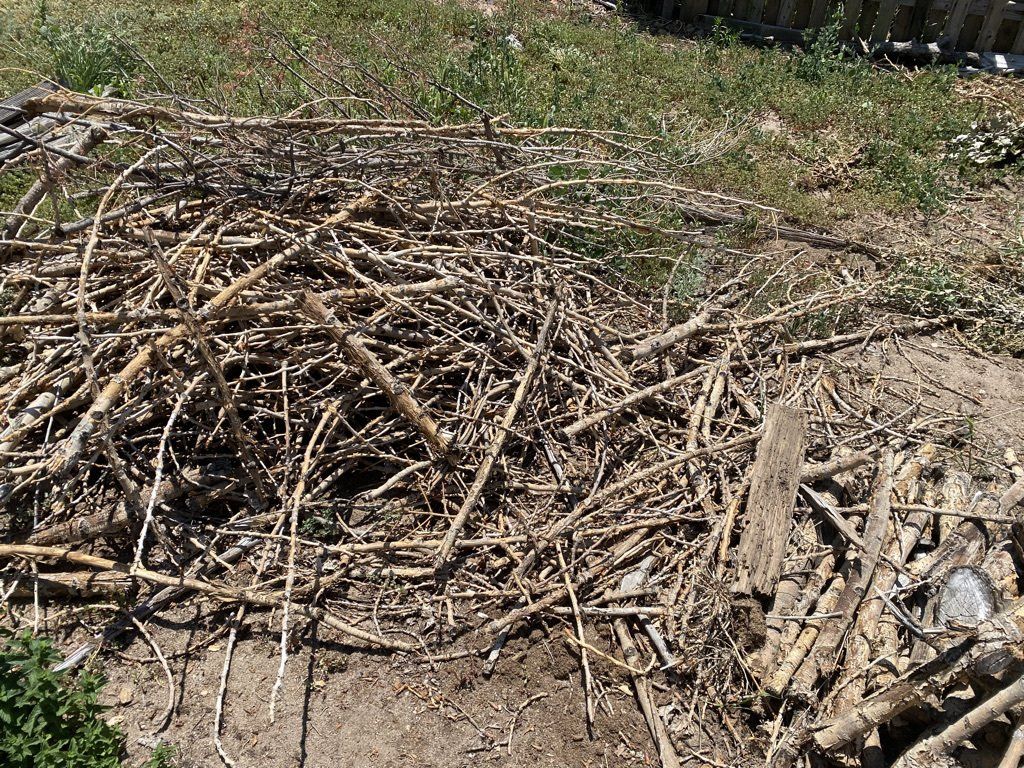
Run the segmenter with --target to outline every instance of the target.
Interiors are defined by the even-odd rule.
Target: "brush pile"
[[[991,586],[996,620],[995,593],[1017,596],[1009,519],[1020,489],[971,502],[970,478],[937,470],[942,453],[928,442],[950,426],[916,399],[856,394],[856,379],[814,359],[833,348],[935,329],[944,319],[859,322],[873,285],[820,267],[790,297],[773,289],[784,267],[722,246],[718,230],[773,220],[773,209],[679,186],[652,141],[619,134],[512,127],[491,119],[443,127],[355,98],[279,118],[232,118],[141,103],[55,93],[28,104],[76,140],[70,150],[41,144],[15,163],[39,170],[39,180],[7,217],[1,255],[0,488],[4,600],[15,623],[24,602],[116,596],[136,607],[66,662],[69,667],[118,633],[191,593],[276,614],[281,626],[281,676],[293,634],[311,619],[332,628],[343,642],[439,661],[477,655],[492,670],[509,638],[538,621],[561,627],[580,660],[588,720],[602,716],[601,676],[627,671],[663,765],[675,765],[706,743],[709,725],[690,722],[695,692],[707,699],[703,720],[726,718],[758,691],[768,692],[713,748],[733,765],[758,752],[780,762],[874,748],[881,734],[908,747],[901,764],[950,752],[975,731],[939,748],[925,732],[928,708],[978,665],[979,627],[947,619],[939,635],[934,595],[951,579]],[[772,222],[773,236],[849,253],[860,245]],[[627,277],[654,274],[668,287],[655,295]],[[681,299],[670,290],[686,276],[695,286]],[[614,636],[625,662],[603,650]],[[668,699],[651,684],[656,677],[670,685]]]

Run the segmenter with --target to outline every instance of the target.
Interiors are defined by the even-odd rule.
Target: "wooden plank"
[[[673,16],[675,8],[675,0],[662,0],[661,9],[661,16],[667,19],[671,19]]]
[[[1019,20],[1024,18],[1024,0],[1010,0],[1003,14],[1005,20]],[[968,15],[985,16],[989,6],[989,0],[968,0]],[[935,0],[932,7],[939,10],[949,10],[956,4],[956,0]],[[915,0],[899,0],[902,5],[913,5]]]
[[[991,50],[992,46],[995,41],[1003,20],[1003,15],[1009,0],[992,0],[985,16],[975,44],[975,49],[982,52]]]
[[[943,24],[945,20],[945,14],[940,10],[935,7],[935,3],[932,2],[928,16],[925,22],[924,28],[920,40],[922,42],[937,42],[941,34]]]
[[[841,33],[842,39],[853,39],[859,32],[858,26],[863,4],[863,0],[846,0],[844,7],[844,18]]]
[[[919,0],[914,6],[909,26],[906,34],[907,40],[922,40],[924,30],[932,5],[931,0]]]
[[[954,48],[956,48],[959,39],[969,10],[970,0],[955,0],[947,16],[946,23],[943,29],[943,36],[952,39]]]
[[[0,124],[11,125],[25,121],[21,107],[30,99],[56,91],[56,86],[49,82],[42,82],[0,101]]]
[[[779,404],[772,404],[767,411],[764,433],[757,450],[746,508],[746,523],[736,551],[736,579],[732,588],[734,592],[746,595],[769,596],[774,594],[780,575],[791,528],[804,454],[807,423],[804,412]]]
[[[981,53],[980,60],[980,69],[991,73],[1007,75],[1024,75],[1024,55],[1018,54],[1005,54],[993,52]]]
[[[874,44],[885,41],[889,35],[889,31],[894,19],[896,10],[898,4],[898,0],[881,0],[880,6],[870,38],[870,42]]]
[[[824,25],[828,12],[829,0],[813,0],[809,20],[807,26],[811,29],[817,29]]]
[[[790,28],[796,4],[796,0],[782,0],[776,22],[776,26]]]
[[[744,19],[754,23],[760,23],[764,14],[765,0],[750,0]]]
[[[1018,31],[1014,42],[1011,48],[1011,54],[1024,54],[1024,20],[1022,20],[1019,25]]]

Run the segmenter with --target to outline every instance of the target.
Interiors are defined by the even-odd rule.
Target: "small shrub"
[[[888,306],[905,314],[922,317],[936,317],[960,314],[972,306],[972,293],[963,276],[943,263],[904,259],[897,264],[885,288],[883,296]]]
[[[7,634],[5,643],[0,650],[0,764],[8,768],[118,768],[124,737],[119,730],[102,719],[104,708],[97,701],[103,682],[102,678],[89,672],[73,675],[51,671],[60,657],[50,642],[26,632],[20,635]]]
[[[805,49],[797,64],[796,75],[807,82],[819,82],[843,66],[843,51],[840,40],[842,21],[841,16],[836,12],[826,24],[815,30],[808,30],[805,39]]]
[[[142,768],[173,768],[176,751],[173,746],[160,742],[153,750],[149,758]]]
[[[135,63],[134,59],[125,47],[108,28],[95,23],[85,23],[78,25],[60,25],[49,18],[47,7],[44,1],[40,6],[38,33],[51,55],[57,80],[70,89],[99,95],[105,88],[111,88],[119,92],[125,92]]]

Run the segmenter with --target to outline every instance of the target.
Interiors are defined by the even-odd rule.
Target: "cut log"
[[[709,324],[711,316],[710,312],[702,312],[694,317],[661,333],[644,340],[630,348],[623,350],[620,355],[621,360],[626,363],[637,361],[665,352],[677,344],[698,334]]]
[[[820,675],[831,675],[837,664],[840,644],[854,619],[872,578],[879,559],[890,518],[894,460],[892,452],[886,449],[881,459],[873,490],[870,510],[863,534],[864,546],[856,558],[845,586],[833,610],[839,616],[826,624],[817,639],[813,651],[795,677],[795,682],[802,688],[810,689]]]
[[[895,639],[888,636],[893,625],[883,621],[884,602],[881,596],[890,592],[897,582],[898,572],[895,565],[903,566],[920,537],[929,517],[927,512],[914,512],[907,516],[901,527],[893,525],[883,560],[877,566],[869,592],[858,612],[851,636],[847,644],[845,663],[847,678],[845,683],[837,687],[838,691],[832,703],[832,713],[837,714],[849,709],[861,700],[866,687],[869,665],[872,658],[887,658],[898,650],[898,643],[886,641]],[[905,502],[914,503],[917,482],[935,452],[934,446],[925,445],[918,456],[901,467],[894,482],[894,493]]]
[[[1024,601],[1019,600],[1006,610],[980,623],[977,628],[966,634],[951,632],[935,639],[941,653],[862,701],[849,711],[813,727],[811,737],[819,750],[826,752],[841,747],[931,697],[937,695],[952,681],[964,675],[996,675],[1013,666],[1018,669],[1024,656]]]
[[[757,451],[746,510],[746,523],[739,542],[736,558],[736,578],[732,591],[745,595],[768,597],[774,594],[779,578],[791,528],[804,454],[806,427],[806,417],[801,411],[774,403],[768,410],[764,434]]]

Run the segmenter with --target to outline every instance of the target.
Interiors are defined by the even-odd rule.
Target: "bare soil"
[[[230,667],[222,733],[224,751],[238,766],[318,766],[459,768],[484,762],[508,766],[642,766],[658,762],[623,671],[598,659],[594,667],[606,685],[593,739],[586,732],[578,661],[555,632],[537,631],[509,642],[492,677],[482,677],[479,658],[442,664],[437,667],[368,654],[334,643],[330,633],[307,626],[290,656],[274,723],[269,719],[269,700],[279,664],[277,623],[265,615],[253,617],[239,637]],[[130,764],[141,763],[160,739],[176,746],[181,766],[219,765],[213,738],[216,705],[226,650],[227,628],[235,613],[199,604],[167,612],[151,624],[151,634],[167,657],[174,677],[174,716],[167,730],[155,734],[167,705],[168,680],[146,641],[137,637],[125,648],[104,653],[102,667],[109,680],[104,697],[127,735]],[[606,637],[591,636],[593,644],[612,654]]]

